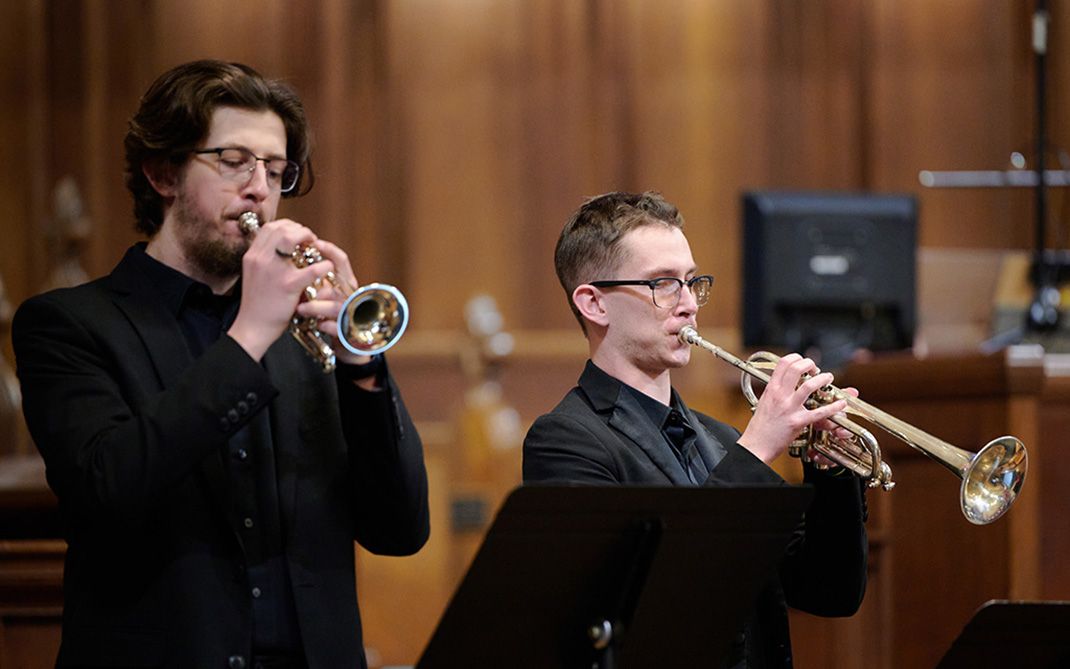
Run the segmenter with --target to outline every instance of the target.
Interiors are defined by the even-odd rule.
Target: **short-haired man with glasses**
[[[843,401],[812,409],[805,407],[806,397],[833,380],[810,360],[791,353],[778,364],[744,433],[687,407],[672,386],[670,372],[689,363],[692,348],[677,337],[682,326],[696,326],[697,310],[708,302],[714,278],[699,272],[683,230],[684,220],[675,207],[656,193],[611,193],[589,199],[575,212],[562,231],[555,252],[555,266],[570,305],[588,340],[590,358],[575,388],[550,412],[535,420],[522,447],[524,484],[649,485],[685,486],[784,482],[770,465],[809,424],[833,429],[828,419],[846,408]],[[863,483],[823,462],[804,464],[805,481],[814,484],[817,494],[785,557],[778,579],[763,590],[724,667],[783,667],[792,665],[786,605],[820,615],[851,616],[860,605],[865,590],[867,550]]]
[[[354,539],[373,553],[403,555],[417,552],[429,535],[427,485],[421,442],[384,361],[337,350],[338,368],[328,375],[286,331],[293,315],[320,320],[320,330],[330,335],[344,296],[327,282],[308,300],[304,290],[332,270],[352,286],[358,285],[346,254],[296,221],[275,217],[281,198],[307,193],[312,184],[308,127],[301,102],[292,89],[241,64],[199,60],[176,67],[157,78],[143,97],[126,135],[127,185],[133,196],[136,225],[149,239],[130,248],[110,275],[87,284],[30,298],[16,314],[13,335],[26,419],[61,507],[67,538],[62,639],[56,666],[135,667],[324,668],[365,666],[354,574]],[[300,269],[290,258],[294,248],[314,244],[325,260]],[[239,216],[253,211],[264,223],[252,240],[239,229]]]

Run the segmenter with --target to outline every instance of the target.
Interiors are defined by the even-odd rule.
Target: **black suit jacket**
[[[745,660],[748,667],[783,667],[792,665],[787,614],[787,605],[821,616],[846,616],[858,611],[865,589],[868,544],[864,524],[866,514],[861,481],[854,477],[833,477],[806,466],[804,479],[816,487],[815,498],[791,541],[777,580],[761,593],[753,615],[740,638],[733,663]],[[631,394],[618,382],[589,361],[577,384],[551,412],[538,418],[527,434],[523,449],[524,484],[565,483],[596,485],[691,485],[685,471],[663,436]],[[712,470],[706,485],[724,485],[754,483],[784,483],[779,475],[737,443],[738,430],[685,407],[688,420],[697,432],[697,448]]]
[[[226,335],[193,360],[179,326],[127,254],[111,275],[76,288],[55,291],[27,300],[15,316],[13,337],[27,423],[46,464],[49,483],[59,500],[67,531],[61,666],[251,667],[251,607],[241,523],[232,500],[224,460],[228,438],[266,410],[276,458],[283,536],[303,642],[310,667],[334,668],[364,666],[354,572],[354,538],[374,553],[409,554],[418,550],[428,537],[427,483],[419,437],[392,381],[382,393],[366,393],[323,372],[287,333],[275,343],[259,364]]]

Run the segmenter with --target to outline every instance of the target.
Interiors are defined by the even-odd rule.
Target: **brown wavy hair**
[[[252,68],[243,64],[213,60],[200,60],[180,65],[159,76],[142,97],[138,111],[130,121],[124,141],[126,161],[125,182],[133,197],[136,229],[151,237],[160,229],[163,217],[163,199],[144,175],[143,166],[154,161],[166,161],[177,168],[189,159],[189,153],[208,135],[212,116],[216,108],[226,106],[256,111],[273,111],[283,120],[287,141],[287,157],[301,165],[297,186],[282,197],[293,197],[306,194],[314,183],[310,158],[311,138],[303,104],[293,89],[285,82],[265,78]]]

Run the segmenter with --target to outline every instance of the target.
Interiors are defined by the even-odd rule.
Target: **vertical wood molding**
[[[1052,518],[1060,512],[1054,508],[1043,509],[1041,504],[1044,487],[1044,471],[1047,461],[1045,445],[1040,437],[1040,396],[1039,389],[1034,394],[1012,397],[1009,401],[1008,423],[1013,433],[1027,445],[1030,460],[1027,477],[1020,495],[1007,519],[1009,526],[1010,572],[1009,597],[1016,600],[1035,600],[1044,596],[1044,581],[1041,568],[1042,531],[1043,533],[1042,510]]]
[[[14,302],[32,293],[47,271],[44,266],[45,254],[40,230],[48,211],[48,160],[50,145],[52,116],[48,96],[48,49],[49,39],[46,27],[46,2],[39,0],[29,4],[27,33],[30,37],[27,50],[29,79],[29,99],[27,107],[28,115],[25,122],[27,131],[26,161],[29,180],[29,207],[23,212],[26,216],[21,222],[28,234],[25,256],[24,275],[19,286],[23,292],[12,296]]]
[[[108,77],[107,56],[108,31],[105,16],[108,9],[106,0],[86,0],[84,9],[83,34],[84,52],[82,60],[83,68],[82,78],[87,83],[82,135],[84,143],[81,148],[87,168],[83,179],[79,181],[78,187],[93,227],[101,225],[99,215],[107,210],[107,203],[110,157],[114,152],[114,147],[107,140],[107,93],[111,88]],[[109,252],[101,247],[101,241],[106,240],[93,229],[90,234],[90,256],[96,257]]]

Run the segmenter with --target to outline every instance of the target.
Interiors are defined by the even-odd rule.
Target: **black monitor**
[[[903,195],[807,191],[803,192],[754,191],[743,194],[743,345],[750,347],[766,346],[801,352],[819,359],[825,369],[836,369],[859,349],[880,350],[906,349],[912,345],[916,323],[915,290],[917,203],[913,196]]]

